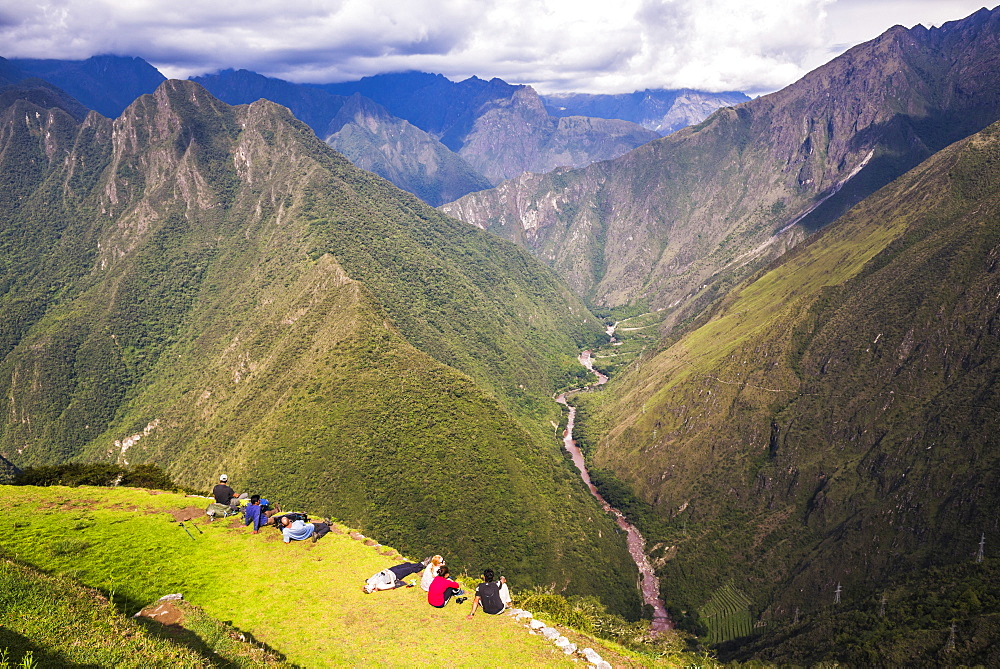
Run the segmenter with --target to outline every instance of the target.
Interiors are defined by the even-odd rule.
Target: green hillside
[[[394,551],[355,540],[342,526],[319,541],[284,544],[277,530],[266,528],[257,536],[234,520],[207,521],[203,511],[206,499],[135,489],[2,487],[0,497],[17,522],[16,531],[3,532],[0,549],[5,555],[54,575],[38,576],[6,560],[0,561],[0,579],[12,585],[0,594],[0,647],[34,649],[35,657],[102,666],[220,666],[220,657],[237,666],[260,666],[249,653],[260,648],[294,666],[428,666],[444,663],[460,666],[573,666],[573,662],[552,644],[506,616],[465,618],[471,604],[432,609],[420,587],[364,595],[360,587],[371,574],[403,561]],[[187,634],[130,616],[162,596],[179,592],[194,610]],[[99,590],[100,596],[59,580],[57,575]],[[231,634],[251,641],[236,644],[217,637]],[[53,625],[66,626],[72,633],[52,634]],[[211,621],[225,621],[229,631],[221,630]],[[180,527],[178,518],[196,517]]]
[[[206,490],[226,471],[237,487],[337,517],[405,551],[434,553],[447,547],[470,564],[493,561],[527,585],[552,585],[573,593],[598,595],[619,613],[639,615],[636,573],[614,525],[592,500],[561,453],[550,426],[561,415],[550,395],[577,372],[577,348],[603,338],[600,325],[548,270],[512,245],[445,217],[377,177],[352,166],[282,108],[265,101],[229,108],[192,82],[171,81],[138,100],[113,122],[92,113],[80,126],[64,111],[17,100],[4,111],[0,147],[0,249],[0,386],[8,400],[0,417],[0,455],[19,467],[76,460],[159,464],[184,485]]]
[[[730,582],[750,597],[752,614],[765,625],[758,648],[767,646],[771,629],[829,607],[840,583],[845,607],[868,598],[892,578],[916,569],[970,562],[984,533],[987,549],[1000,543],[993,517],[998,503],[997,380],[1000,367],[997,313],[1000,241],[1000,128],[996,125],[939,153],[865,201],[817,237],[731,293],[711,317],[659,353],[638,359],[601,393],[582,396],[595,466],[625,481],[656,513],[644,528],[668,603],[703,610],[721,585]],[[832,644],[826,659],[844,658]]]

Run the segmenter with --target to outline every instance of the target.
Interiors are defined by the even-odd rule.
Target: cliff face
[[[894,28],[877,39],[854,48],[780,92],[716,113],[707,121],[641,147],[617,159],[578,170],[559,170],[541,177],[523,177],[441,207],[444,212],[523,244],[555,269],[581,294],[607,306],[647,297],[654,307],[672,309],[667,325],[691,313],[746,274],[939,149],[997,119],[1000,108],[997,61],[1000,12],[982,11],[934,30]]]
[[[253,489],[344,520],[415,555],[449,546],[459,564],[503,563],[527,584],[559,583],[572,591],[599,595],[615,609],[634,616],[639,609],[632,565],[614,530],[560,456],[548,422],[559,418],[550,397],[579,347],[601,336],[601,327],[550,271],[515,246],[449,219],[368,172],[355,168],[282,107],[266,101],[231,108],[193,82],[168,81],[111,121],[92,111],[81,124],[61,109],[18,99],[3,111],[0,139],[0,383],[6,399],[0,418],[0,454],[18,466],[80,460],[159,464],[181,483],[200,487],[224,470]],[[529,508],[511,507],[510,496],[533,500]],[[468,511],[491,508],[489,523]]]

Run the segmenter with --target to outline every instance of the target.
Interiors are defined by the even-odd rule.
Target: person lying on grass
[[[385,590],[403,587],[413,587],[413,584],[405,582],[403,579],[424,569],[430,558],[426,558],[422,563],[413,563],[405,562],[378,572],[368,579],[362,589],[367,595],[377,590]]]
[[[287,516],[281,516],[280,521],[283,537],[286,544],[293,540],[305,540],[311,537],[314,543],[331,531],[331,526],[329,522],[308,523],[297,519],[293,521]]]
[[[497,615],[506,609],[511,604],[511,599],[505,577],[495,580],[495,575],[492,569],[485,569],[483,573],[484,582],[477,586],[471,612],[467,617],[473,617],[477,609],[481,606],[484,612],[491,615]]]
[[[442,565],[438,570],[437,575],[433,580],[429,588],[428,595],[428,603],[437,608],[443,608],[454,595],[457,604],[463,603],[468,598],[459,596],[465,594],[458,582],[448,579],[449,569],[446,565]]]

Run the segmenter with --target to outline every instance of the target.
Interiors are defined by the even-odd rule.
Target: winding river
[[[573,432],[576,409],[567,403],[567,392],[556,397],[557,402],[567,407],[569,411],[566,430],[563,436],[564,446],[571,456],[585,484],[607,513],[613,516],[617,523],[627,535],[627,548],[640,573],[640,588],[644,602],[653,608],[653,617],[650,631],[655,632],[672,629],[673,625],[667,613],[659,592],[659,583],[645,550],[645,540],[635,526],[631,524],[621,512],[612,506],[601,496],[592,482],[582,453],[573,438]],[[598,381],[589,387],[601,385],[607,382],[608,377],[594,370],[589,351],[584,351],[579,358],[580,362],[597,376]]]

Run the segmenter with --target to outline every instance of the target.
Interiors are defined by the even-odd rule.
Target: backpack
[[[234,515],[238,512],[228,505],[212,502],[214,503],[209,504],[206,510],[206,514],[213,519],[220,518],[224,518],[228,516]]]

